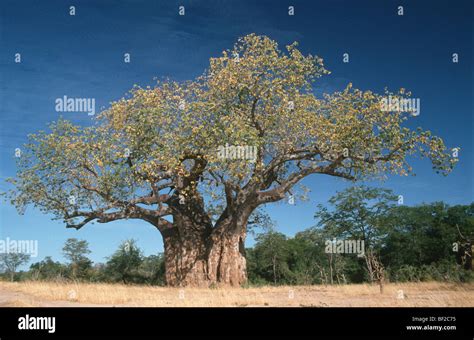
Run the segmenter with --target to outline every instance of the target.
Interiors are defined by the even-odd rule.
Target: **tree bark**
[[[208,268],[208,277],[211,284],[237,286],[247,283],[247,277],[245,251],[245,232],[236,232],[223,227],[222,229],[216,229],[210,238],[210,242],[208,250],[207,262]]]
[[[165,274],[167,286],[187,286],[208,287],[214,285],[223,285],[240,286],[247,281],[245,250],[244,244],[245,240],[245,233],[234,233],[225,228],[213,228],[209,233],[209,229],[196,228],[190,224],[183,228],[184,221],[174,222],[172,228],[168,229],[163,233],[165,253]]]
[[[167,230],[163,234],[165,258],[165,277],[167,285],[172,286],[206,286],[208,281],[206,271],[206,260],[205,256],[206,250],[206,239],[204,234],[200,232],[191,230],[184,230],[178,227],[174,227]]]
[[[224,213],[214,226],[205,212],[201,201],[194,204],[187,202],[186,206],[175,206],[173,217],[173,223],[167,228],[160,228],[164,241],[165,259],[165,275],[167,286],[187,286],[208,287],[214,285],[222,285],[239,286],[247,282],[245,251],[246,226],[251,210],[247,209],[242,212]]]
[[[170,203],[173,205],[173,221],[169,228],[161,229],[161,233],[163,237],[165,258],[165,277],[167,285],[172,286],[203,286],[207,285],[208,279],[207,277],[206,258],[208,238],[212,231],[212,225],[210,220],[204,210],[202,199],[196,197],[187,201],[184,205],[179,202],[179,197]]]

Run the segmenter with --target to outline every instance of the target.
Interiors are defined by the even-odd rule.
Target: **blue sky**
[[[473,31],[472,4],[468,1],[300,1],[294,0],[276,1],[191,1],[25,1],[2,1],[0,9],[0,191],[8,188],[4,180],[15,174],[14,150],[25,142],[27,134],[46,128],[48,123],[60,117],[55,110],[55,99],[62,96],[95,98],[97,108],[107,107],[110,102],[120,98],[134,85],[153,85],[155,77],[168,77],[178,80],[191,79],[201,74],[207,66],[209,58],[232,46],[238,37],[251,33],[264,34],[278,41],[281,47],[298,40],[301,50],[324,58],[326,67],[333,73],[314,84],[317,93],[341,90],[351,81],[355,87],[382,92],[386,85],[389,89],[408,88],[421,102],[421,114],[410,122],[409,127],[421,126],[444,138],[449,147],[461,146],[460,161],[454,172],[446,178],[432,172],[429,161],[416,159],[413,163],[416,177],[394,177],[384,182],[367,183],[389,188],[402,195],[406,205],[443,200],[451,204],[465,204],[473,201],[473,77],[472,60]],[[113,252],[122,240],[135,237],[147,255],[163,250],[161,236],[152,226],[140,221],[125,221],[87,226],[79,231],[66,229],[63,224],[30,207],[22,217],[13,207],[2,202],[0,209],[0,238],[39,240],[39,260],[48,255],[62,261],[61,248],[68,237],[88,239],[94,261],[101,261]],[[309,202],[296,202],[295,206],[279,203],[266,209],[277,224],[277,230],[289,235],[314,225],[315,207],[349,184],[341,180],[319,175],[305,179],[304,183],[312,189]],[[64,117],[83,125],[91,124],[87,113],[63,113]],[[123,53],[131,53],[131,64],[123,63]],[[180,4],[186,7],[185,17],[177,15]],[[69,7],[72,3],[76,8],[76,16],[69,16]],[[350,63],[342,63],[342,53],[349,53]],[[14,63],[15,53],[21,53],[22,63]],[[452,63],[452,53],[459,53],[459,63]],[[289,5],[295,6],[295,16],[288,16]],[[398,5],[404,6],[404,16],[397,16]],[[253,241],[251,237],[247,241],[248,247]]]

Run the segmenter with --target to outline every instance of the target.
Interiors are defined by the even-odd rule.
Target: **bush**
[[[392,281],[405,282],[435,281],[454,282],[474,282],[474,275],[472,271],[463,269],[463,267],[457,264],[445,260],[437,263],[433,263],[428,265],[424,265],[417,267],[410,265],[403,265],[395,270],[389,270],[389,275]]]

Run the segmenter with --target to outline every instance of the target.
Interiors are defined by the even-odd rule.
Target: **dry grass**
[[[3,293],[3,306],[126,306],[202,307],[221,306],[227,307],[242,306],[252,307],[257,306],[281,306],[296,307],[303,306],[326,307],[366,307],[411,307],[434,306],[439,307],[474,306],[474,284],[454,284],[433,282],[423,283],[413,283],[387,284],[383,294],[380,294],[378,286],[365,284],[325,286],[294,286],[242,288],[221,288],[211,289],[189,288],[170,288],[146,286],[129,286],[118,284],[59,283],[31,281],[18,283],[0,282],[0,301]],[[16,294],[15,300],[9,301],[5,297],[6,293]],[[399,290],[403,291],[404,298],[400,299]]]

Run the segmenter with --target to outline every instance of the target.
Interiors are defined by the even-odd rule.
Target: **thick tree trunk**
[[[247,282],[245,251],[245,239],[247,222],[250,212],[246,212],[232,215],[227,214],[213,226],[209,218],[203,209],[202,202],[196,200],[193,204],[189,202],[185,207],[176,205],[172,226],[161,230],[164,242],[165,256],[165,275],[167,286],[191,286],[208,287],[214,285],[225,285],[238,286]]]
[[[167,286],[189,286],[208,287],[212,285],[227,285],[238,286],[245,283],[247,279],[245,252],[244,248],[245,234],[237,234],[221,229],[213,229],[210,234],[207,229],[202,230],[191,228],[172,227],[163,233],[165,253],[165,274]]]
[[[207,262],[206,258],[207,248],[207,240],[212,230],[209,221],[200,219],[199,222],[191,215],[176,214],[171,228],[162,231],[164,244],[165,260],[165,277],[167,285],[174,286],[206,286],[208,281],[207,274]]]
[[[226,209],[214,226],[204,209],[203,201],[197,193],[188,199],[184,204],[180,204],[175,196],[170,203],[173,208],[173,223],[167,228],[160,230],[163,236],[165,252],[165,269],[166,283],[170,286],[189,286],[208,287],[214,285],[224,285],[239,286],[247,282],[247,268],[245,256],[245,239],[248,219],[255,206],[247,205],[241,209]]]
[[[214,233],[211,235],[207,259],[208,277],[211,284],[238,286],[247,283],[247,276],[245,252],[245,232],[238,233],[224,229],[216,229]]]

